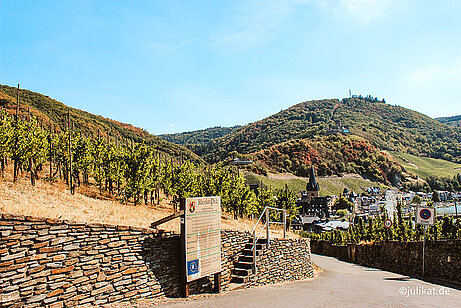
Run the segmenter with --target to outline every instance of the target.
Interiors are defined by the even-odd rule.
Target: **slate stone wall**
[[[351,262],[370,267],[378,268],[406,275],[421,276],[422,272],[422,242],[379,242],[371,244],[359,244],[337,245],[330,244],[324,241],[317,241],[311,240],[311,248],[313,253],[337,257],[345,261]],[[438,241],[426,241],[425,248],[425,276],[453,281],[461,282],[461,240],[440,240]]]
[[[145,298],[180,297],[180,236],[172,233],[161,234],[151,229],[91,223],[81,223],[69,221],[7,214],[0,214],[0,307],[47,307],[98,306],[109,306],[113,303]],[[261,262],[261,272],[267,273],[254,284],[272,283],[278,281],[295,279],[296,275],[284,275],[291,270],[290,264],[306,260],[309,249],[308,242],[301,240],[299,246],[292,241],[275,241]],[[229,289],[231,274],[234,264],[250,238],[250,234],[245,232],[222,230],[222,260],[221,285],[223,291]],[[190,286],[190,294],[212,291],[213,275],[194,281]],[[269,257],[275,263],[281,263],[279,267],[270,265]],[[303,269],[298,264],[296,269]]]
[[[22,216],[0,213],[0,307],[58,307],[82,305],[102,305],[140,298],[179,297],[180,277],[179,259],[180,235],[170,233],[158,234],[155,230],[132,227],[90,223],[81,223],[61,220]],[[222,263],[221,284],[223,290],[228,290],[235,261],[249,239],[249,232],[244,232],[222,230]],[[212,291],[213,277],[205,277],[192,283],[190,287],[191,294]]]
[[[90,223],[81,223],[51,219],[0,214],[0,307],[57,307],[81,305],[102,305],[142,297],[177,296],[179,276],[179,236],[167,233],[160,237],[154,231],[147,229]]]
[[[264,248],[257,263],[257,273],[251,276],[249,281],[246,286],[262,285],[276,283],[286,281],[292,281],[310,278],[314,276],[313,268],[310,256],[310,246],[309,239],[275,239],[270,241],[270,247]]]

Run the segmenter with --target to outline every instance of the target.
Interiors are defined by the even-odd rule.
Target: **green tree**
[[[337,210],[345,209],[351,212],[353,211],[354,206],[355,205],[344,197],[342,196],[335,200],[333,207],[336,211]]]

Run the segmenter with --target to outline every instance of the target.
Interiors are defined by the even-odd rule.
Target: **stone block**
[[[38,294],[40,295],[36,295],[31,297],[27,300],[27,304],[32,303],[38,302],[44,300],[46,298],[46,294]]]
[[[0,304],[4,304],[14,302],[19,300],[20,299],[20,295],[19,291],[13,291],[15,292],[5,293],[1,293],[0,298]]]
[[[113,286],[109,284],[110,285],[107,285],[98,289],[94,289],[91,293],[91,296],[94,296],[102,293],[109,292],[113,290]]]

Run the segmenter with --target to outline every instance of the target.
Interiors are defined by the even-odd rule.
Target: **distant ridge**
[[[180,133],[169,134],[165,134],[159,135],[159,137],[169,142],[181,145],[189,145],[206,144],[214,140],[227,135],[237,130],[243,126],[236,125],[232,127],[224,127],[218,126],[210,128],[199,130]]]
[[[444,117],[439,117],[434,119],[438,121],[444,123],[448,125],[457,127],[461,127],[461,115],[456,115],[458,116]]]

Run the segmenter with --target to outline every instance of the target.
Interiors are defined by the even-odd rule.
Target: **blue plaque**
[[[187,262],[187,267],[188,275],[190,275],[197,274],[199,271],[199,266],[198,259],[196,259]]]

